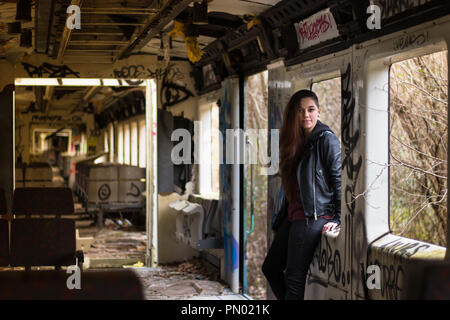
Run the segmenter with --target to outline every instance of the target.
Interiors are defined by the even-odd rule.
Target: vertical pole
[[[15,143],[15,131],[16,133],[15,127],[16,129],[15,120],[15,88],[12,94],[12,143],[12,147],[13,145],[12,152],[12,180],[11,184],[12,186],[12,190],[14,193],[15,185],[15,178],[16,180],[15,173],[15,161],[16,163],[15,148],[16,144]],[[10,208],[9,212],[12,212],[12,203]]]
[[[239,251],[239,258],[240,282],[242,286],[242,293],[247,295],[247,247],[246,249],[247,241],[247,210],[246,202],[247,198],[246,194],[247,190],[246,169],[246,135],[245,137],[246,124],[245,81],[244,76],[240,75],[239,78],[239,128],[243,129],[244,135],[240,141],[242,144],[239,149],[241,153],[240,159],[243,159],[243,163],[239,162],[240,174],[240,184],[241,188],[240,197],[240,216]]]
[[[232,247],[233,252],[232,253],[232,266],[233,266],[230,285],[232,292],[239,293],[239,253],[240,231],[239,225],[240,201],[240,170],[241,148],[241,137],[239,133],[236,140],[235,137],[237,135],[233,135],[234,143],[233,142],[234,150],[234,160],[232,166],[232,181],[231,185],[232,203],[231,221],[232,233],[232,240],[236,243]],[[239,128],[240,124],[239,119],[239,111],[240,107],[239,100],[239,82],[236,78],[231,80],[232,90],[231,116],[232,122],[232,129],[236,132]]]
[[[151,121],[151,87],[149,82],[147,79],[146,83],[145,102],[145,114],[146,126],[145,130],[146,142],[146,203],[146,232],[147,238],[146,261],[146,266],[151,268],[152,262],[151,256],[152,252],[152,238],[151,207],[151,181],[150,179],[151,175],[150,171],[151,167],[151,144],[150,139],[152,130]]]
[[[450,261],[450,249],[449,251],[450,245],[450,210],[449,199],[450,197],[447,197],[447,237],[446,241],[447,247],[445,259]],[[450,63],[450,55],[448,50],[447,52],[447,62],[448,76],[447,79],[449,79],[450,77],[450,68],[448,68],[448,66]],[[447,163],[447,177],[450,177],[450,167]],[[450,160],[450,151],[447,147],[447,162],[449,158]],[[450,86],[447,86],[448,92],[447,98],[448,97],[450,97]],[[447,114],[448,121],[448,125],[450,125],[450,119]],[[447,183],[447,189],[448,187],[448,181]],[[450,38],[446,38],[448,39],[449,42]],[[447,113],[449,112],[448,110]]]
[[[268,137],[267,154],[269,154],[270,147],[274,138],[272,135],[272,129],[280,129],[282,125],[283,115],[283,111],[291,92],[291,88],[288,86],[281,86],[278,84],[286,81],[286,71],[283,60],[279,60],[267,66],[268,72]],[[281,192],[281,179],[279,174],[268,176],[267,203],[267,251],[270,247],[273,240],[273,233],[271,229],[271,222],[273,214],[281,205],[282,198],[283,194]],[[266,299],[274,299],[276,298],[271,289],[270,285],[266,281]],[[280,150],[276,150],[277,154]],[[271,154],[272,158],[275,155]]]
[[[154,267],[159,264],[159,253],[158,249],[159,245],[158,240],[158,226],[159,222],[158,209],[158,168],[158,156],[157,152],[158,148],[157,143],[157,113],[158,109],[157,104],[157,85],[156,80],[150,80],[152,84],[152,122],[153,126],[152,139],[152,182],[153,186],[152,191],[152,222],[153,250],[154,253],[152,258]]]
[[[6,85],[0,93],[0,106],[1,110],[0,115],[0,127],[2,128],[0,131],[0,138],[2,149],[0,157],[0,188],[3,188],[5,195],[8,212],[11,212],[14,183],[14,167],[15,157],[14,150],[15,152],[14,137],[15,128],[14,119],[14,92],[12,86]]]
[[[146,164],[146,188],[147,192],[146,205],[147,248],[146,261],[146,266],[155,267],[158,263],[158,204],[157,181],[157,112],[157,107],[156,82],[152,79],[146,81],[146,147],[147,151]]]

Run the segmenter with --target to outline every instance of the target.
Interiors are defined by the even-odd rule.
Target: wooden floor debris
[[[107,269],[112,270],[116,269],[129,268],[133,270],[141,280],[143,287],[145,299],[154,300],[214,299],[240,299],[240,295],[234,294],[225,283],[220,280],[220,275],[216,273],[210,273],[201,259],[197,258],[187,261],[159,266],[155,268],[145,267],[145,256],[147,239],[146,232],[142,231],[124,230],[117,229],[114,225],[105,223],[105,227],[99,231],[95,223],[79,223],[78,233],[80,238],[93,238],[89,248],[84,248],[85,260],[84,269]]]
[[[134,269],[140,278],[142,283],[146,300],[176,300],[197,299],[206,298],[210,299],[215,298],[229,299],[231,298],[235,299],[240,296],[233,293],[224,283],[208,279],[202,274],[178,272],[173,268],[163,266],[159,268],[136,268]]]
[[[84,268],[120,268],[124,265],[133,265],[137,263],[145,264],[145,257],[147,238],[145,231],[121,230],[114,227],[109,228],[105,227],[99,231],[95,223],[81,223],[77,221],[77,231],[79,235],[79,239],[84,239],[91,238],[90,246],[83,248],[85,259]]]

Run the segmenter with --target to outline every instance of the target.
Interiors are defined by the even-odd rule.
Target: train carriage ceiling
[[[173,30],[175,20],[186,25],[195,22],[199,50],[204,50],[209,44],[245,23],[244,18],[257,16],[281,0],[212,0],[195,2],[190,0],[50,0],[18,1],[0,1],[0,58],[14,62],[23,52],[44,54],[62,64],[98,64],[107,65],[132,55],[138,54],[161,55],[163,44],[169,47],[170,60],[189,60],[184,39],[180,37],[169,38],[167,34]],[[71,110],[82,110],[85,106],[80,105],[80,100],[88,96],[89,88],[76,87],[34,88],[22,88],[16,90],[16,107],[23,112],[32,110],[49,111],[49,105],[44,102],[51,99],[51,110],[67,108]],[[70,5],[80,6],[81,20],[81,28],[68,29],[66,25],[68,15],[66,11]],[[117,93],[106,88],[97,90],[97,96],[109,96]],[[206,10],[206,20],[203,16],[198,17],[198,10],[202,5]],[[57,76],[47,73],[43,76]]]
[[[42,0],[26,1],[9,0],[0,2],[0,56],[4,57],[8,50],[20,48],[21,30],[13,34],[8,33],[8,28],[11,23],[20,23],[22,31],[32,29],[32,48],[38,53],[44,53],[65,63],[111,63],[128,55],[138,53],[146,53],[159,54],[161,50],[161,35],[172,31],[174,18],[186,24],[194,19],[194,1],[190,0]],[[259,15],[276,4],[281,0],[207,0],[207,22],[196,24],[200,48],[204,49],[208,44],[243,24],[243,15]],[[80,7],[81,19],[81,29],[70,29],[66,27],[67,15],[66,11],[69,6],[74,4]],[[171,56],[187,59],[184,40],[178,38],[171,41]],[[31,3],[30,18],[17,20],[16,10],[19,6],[16,2]]]
[[[236,74],[246,75],[263,70],[269,62],[283,57],[287,66],[347,48],[351,45],[445,15],[449,13],[448,0],[407,0],[403,1],[379,0],[164,0],[0,0],[0,58],[15,61],[16,57],[24,52],[45,54],[62,64],[112,64],[132,55],[145,54],[191,62],[197,90],[200,94],[216,89],[225,77]],[[338,30],[338,36],[306,48],[300,48],[295,24],[323,10],[329,10]],[[89,93],[87,88],[58,88],[52,91],[40,88],[36,103],[45,95],[51,95],[60,99],[72,99],[71,109],[80,96],[86,97]],[[368,30],[366,23],[369,16],[367,9],[372,2],[381,7],[382,26],[381,30]],[[70,29],[66,27],[67,7],[75,4],[81,8],[81,29]],[[28,90],[22,97],[32,96]],[[99,92],[105,96],[108,92]]]

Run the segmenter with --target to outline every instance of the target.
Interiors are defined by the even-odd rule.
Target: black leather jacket
[[[336,136],[327,125],[317,121],[316,125],[307,141],[297,169],[297,180],[299,184],[300,195],[306,217],[316,218],[325,215],[334,217],[332,221],[340,224],[341,210],[341,159],[340,142]]]

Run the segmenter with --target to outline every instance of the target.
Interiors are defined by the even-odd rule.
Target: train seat
[[[11,222],[11,242],[10,246],[11,262],[11,266],[24,266],[28,269],[32,266],[53,266],[57,267],[73,265],[78,262],[78,266],[82,266],[83,259],[83,255],[81,251],[76,251],[76,235],[75,222],[73,219],[61,218],[61,215],[73,214],[74,210],[72,191],[68,188],[18,188],[14,191],[13,202],[13,208],[12,212],[14,217]],[[33,216],[40,216],[37,218]]]
[[[10,264],[9,253],[9,231],[8,220],[2,219],[0,219],[0,267],[4,267],[9,265]]]
[[[69,215],[74,213],[74,203],[71,189],[69,188],[24,187],[25,188],[16,188],[14,192],[13,201],[13,214],[22,216],[33,215]]]
[[[8,220],[1,218],[7,214],[7,209],[5,195],[3,189],[0,189],[0,266],[9,266],[9,229]]]
[[[61,270],[54,270],[34,271],[27,272],[15,271],[8,271],[0,272],[0,282],[2,285],[2,290],[0,290],[0,300],[140,300],[144,299],[143,288],[138,276],[131,270],[105,271],[85,271],[81,273],[79,281],[80,287],[69,289],[68,282],[71,283],[71,279],[69,279],[72,275]]]

